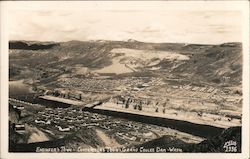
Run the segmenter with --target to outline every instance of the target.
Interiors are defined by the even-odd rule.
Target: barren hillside
[[[236,86],[241,85],[242,61],[242,47],[240,43],[227,43],[219,45],[207,45],[168,43],[145,43],[132,40],[128,41],[90,41],[86,42],[76,41],[63,42],[59,43],[51,42],[38,42],[16,41],[9,41],[10,51],[9,55],[10,59],[10,80],[27,79],[33,79],[33,82],[50,81],[51,78],[56,79],[63,74],[73,76],[79,73],[86,76],[86,72],[94,77],[104,73],[119,74],[128,74],[135,75],[144,74],[169,77],[176,77],[196,81],[208,82],[214,84],[232,84]],[[83,67],[88,71],[81,71]]]

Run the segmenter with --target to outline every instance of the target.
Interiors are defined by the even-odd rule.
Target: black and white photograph
[[[72,1],[10,1],[1,3],[1,128],[1,148],[5,155],[3,158],[20,158],[22,154],[27,155],[31,154],[38,158],[44,155],[73,155],[81,157],[95,155],[104,155],[108,158],[130,155],[144,155],[144,159],[157,154],[159,158],[165,158],[169,155],[179,155],[183,158],[198,154],[213,155],[233,155],[239,158],[249,158],[249,27],[249,1],[226,1],[222,2],[200,1],[196,2],[188,1],[184,2],[164,1]]]

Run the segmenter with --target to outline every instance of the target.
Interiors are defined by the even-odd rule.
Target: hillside
[[[55,80],[62,75],[67,75],[71,76],[82,75],[98,76],[106,73],[119,75],[126,74],[136,75],[146,73],[150,75],[184,79],[194,81],[207,82],[213,84],[217,84],[232,85],[236,86],[241,85],[242,63],[242,48],[241,43],[227,43],[219,45],[201,45],[193,44],[171,43],[145,43],[133,40],[127,41],[73,41],[57,43],[53,42],[38,42],[16,41],[10,41],[9,44],[10,51],[9,55],[10,59],[9,66],[10,75],[10,80],[26,79],[27,80],[35,80],[32,82],[42,82],[46,83]]]
[[[181,149],[183,153],[184,152],[208,152],[212,153],[219,152],[225,152],[226,150],[226,142],[231,141],[236,142],[236,151],[234,152],[241,152],[241,127],[233,127],[226,129],[220,134],[209,139],[203,141],[197,144],[193,144],[182,142],[184,141],[174,138],[176,137],[170,136],[164,136],[139,145],[135,146],[136,147],[142,147],[150,149],[150,148],[154,148],[159,147],[168,151],[166,152],[174,152],[172,148]]]

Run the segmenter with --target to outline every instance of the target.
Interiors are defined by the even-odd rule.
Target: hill
[[[171,77],[183,79],[187,79],[191,81],[200,81],[214,84],[233,85],[237,86],[241,85],[242,63],[242,47],[241,43],[227,43],[219,45],[202,45],[194,44],[172,43],[146,43],[133,40],[123,41],[108,41],[101,40],[97,41],[74,41],[55,43],[57,42],[46,42],[10,41],[9,46],[10,50],[9,55],[9,75],[11,80],[26,79],[32,79],[39,82],[44,81],[45,83],[51,80],[55,80],[60,76],[65,74],[70,76],[83,75],[97,76],[103,74],[118,74],[116,75],[129,74],[134,75],[147,73],[147,74],[156,76]]]
[[[235,142],[236,142],[236,146],[235,144],[236,149],[237,150],[233,152],[241,152],[241,127],[233,127],[226,129],[220,134],[213,137],[209,139],[207,139],[197,144],[192,144],[183,142],[183,141],[172,136],[166,136],[166,135],[154,140],[149,141],[140,145],[134,146],[137,147],[143,147],[148,149],[157,147],[168,150],[166,151],[168,152],[174,152],[172,148],[181,149],[183,153],[184,152],[214,152],[212,153],[219,152],[225,152],[226,150],[227,145],[231,145],[226,143],[230,141]],[[157,151],[156,149],[155,152]]]

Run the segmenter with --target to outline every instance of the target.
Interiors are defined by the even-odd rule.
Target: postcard
[[[145,158],[240,158],[249,159],[249,1],[64,1],[2,1],[0,5],[1,15],[1,158]]]

